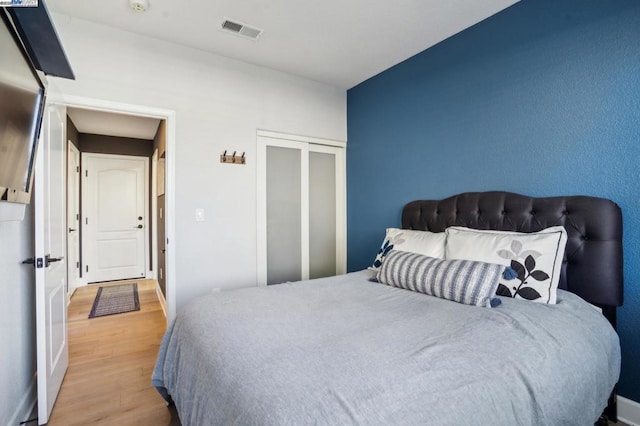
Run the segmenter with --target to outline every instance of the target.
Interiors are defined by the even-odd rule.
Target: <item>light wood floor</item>
[[[51,426],[65,425],[173,425],[178,424],[173,412],[168,409],[164,401],[151,384],[151,376],[160,343],[166,327],[166,320],[156,295],[155,280],[133,280],[106,284],[95,285],[79,288],[72,297],[68,312],[69,354],[69,366],[49,422]],[[137,281],[140,301],[140,311],[87,319],[99,286],[125,283]]]

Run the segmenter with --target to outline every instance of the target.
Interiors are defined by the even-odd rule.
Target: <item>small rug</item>
[[[112,286],[99,287],[97,294],[88,318],[92,318],[140,310],[138,294],[137,283],[127,284]]]

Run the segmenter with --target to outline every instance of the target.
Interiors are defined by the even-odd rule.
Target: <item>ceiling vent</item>
[[[258,29],[237,21],[233,21],[225,18],[221,25],[221,30],[250,39],[257,40],[261,34],[263,30]]]

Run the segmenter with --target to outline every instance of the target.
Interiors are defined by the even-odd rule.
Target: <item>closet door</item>
[[[338,186],[339,148],[314,145],[309,145],[308,162],[308,249],[308,268],[309,272],[308,277],[312,279],[330,276],[343,272],[338,267],[338,244],[341,236],[338,227],[339,220],[338,215],[338,199],[339,195]]]
[[[303,237],[302,222],[302,184],[301,180],[303,150],[297,147],[277,146],[266,146],[266,239],[267,247],[266,252],[267,284],[275,284],[290,281],[295,281],[308,278],[303,274],[302,255],[302,241]]]
[[[345,242],[345,172],[344,143],[263,132],[258,132],[258,285],[271,284],[330,276],[346,272]]]

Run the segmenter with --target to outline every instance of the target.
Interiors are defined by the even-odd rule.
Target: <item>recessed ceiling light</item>
[[[129,0],[129,4],[132,9],[136,12],[142,12],[146,11],[149,7],[150,5],[148,0]]]

